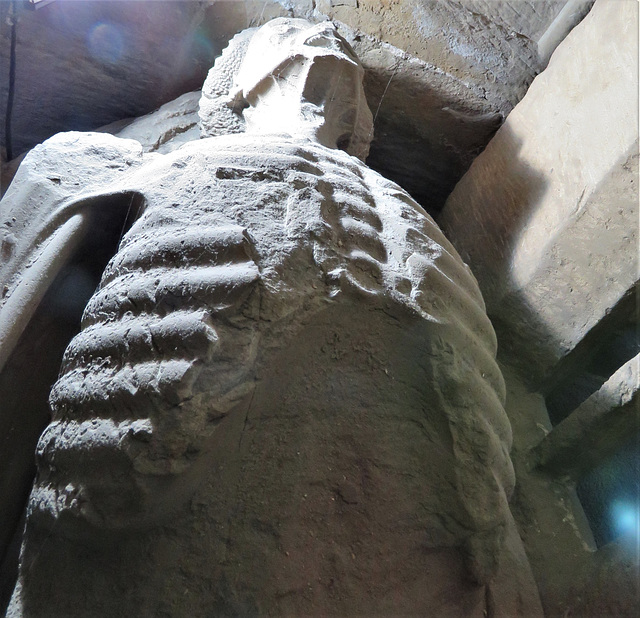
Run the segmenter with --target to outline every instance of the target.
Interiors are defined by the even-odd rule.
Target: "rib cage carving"
[[[149,225],[159,213],[150,208],[136,224],[105,271],[100,286],[85,309],[81,332],[73,339],[64,356],[61,374],[50,395],[53,420],[39,441],[37,452],[40,475],[32,497],[31,512],[56,518],[61,513],[77,514],[95,524],[117,526],[119,510],[127,510],[126,518],[148,517],[144,503],[148,488],[138,486],[141,479],[176,475],[185,468],[222,410],[198,417],[197,406],[189,406],[201,368],[215,356],[219,337],[213,321],[246,301],[258,278],[258,269],[251,256],[250,240],[245,229],[236,225],[201,225],[195,230],[182,223],[167,224],[158,232]],[[240,370],[228,369],[226,375],[232,388],[246,378],[247,363],[240,363]],[[132,470],[139,475],[135,486],[127,488],[125,478]],[[83,466],[83,461],[91,460],[90,467]]]
[[[112,216],[129,202],[142,210],[102,274],[100,283],[85,307],[80,331],[68,346],[49,400],[54,417],[37,442],[37,475],[29,501],[19,577],[9,611],[11,616],[62,614],[147,615],[185,613],[343,614],[357,600],[370,613],[391,606],[430,613],[435,608],[481,608],[482,587],[496,572],[506,530],[513,528],[507,501],[514,484],[510,426],[504,410],[504,383],[496,362],[496,340],[475,279],[432,219],[404,190],[365,166],[375,120],[366,102],[363,66],[333,23],[280,19],[236,36],[209,75],[201,102],[201,129],[212,138],[162,145],[164,153],[143,151],[139,142],[96,134],[68,134],[54,138],[60,161],[47,162],[19,213],[24,229],[29,209],[43,215],[41,229],[20,247],[22,257],[35,250],[34,264],[12,259],[1,271],[12,276],[3,292],[0,344],[6,331],[12,346],[26,317],[15,309],[33,305],[66,262],[84,264],[90,231]],[[463,584],[462,562],[471,581]],[[485,606],[494,594],[486,587]]]
[[[470,452],[486,453],[486,469],[460,475],[459,497],[467,510],[465,528],[481,531],[491,544],[499,540],[502,515],[486,521],[486,513],[503,513],[514,476],[508,456],[510,429],[501,404],[505,389],[495,361],[495,338],[475,282],[432,220],[400,189],[343,152],[285,141],[273,144],[266,153],[260,140],[246,135],[215,139],[215,153],[196,143],[164,157],[154,170],[154,184],[175,186],[173,203],[161,202],[143,176],[132,178],[135,190],[148,197],[146,210],[125,237],[84,313],[83,329],[68,346],[61,375],[50,395],[54,418],[38,445],[38,476],[28,509],[31,522],[87,521],[99,527],[120,527],[148,523],[164,515],[165,503],[178,504],[189,486],[186,480],[221,420],[251,393],[261,363],[269,363],[269,350],[295,335],[295,327],[329,304],[363,295],[382,305],[392,303],[413,315],[432,343],[434,396],[451,432],[454,457],[463,472]],[[194,195],[194,182],[181,179],[186,166],[205,189]],[[486,508],[486,501],[497,501],[501,506]]]

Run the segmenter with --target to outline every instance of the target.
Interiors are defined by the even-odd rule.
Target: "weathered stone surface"
[[[330,6],[328,2],[321,0],[316,3],[317,10],[379,40],[404,50],[409,54],[465,82],[483,88],[489,101],[499,110],[506,111],[516,104],[524,94],[529,82],[542,68],[536,44],[565,4],[564,0],[532,3],[506,0],[430,0],[412,1],[364,0],[356,7]]]
[[[513,426],[514,438],[512,456],[517,478],[517,490],[511,505],[539,590],[545,616],[560,616],[575,605],[579,595],[575,589],[580,589],[587,580],[596,546],[573,485],[564,483],[530,468],[530,451],[552,428],[545,408],[544,397],[527,387],[513,370],[502,365],[507,388],[505,409]]]
[[[632,535],[611,543],[600,549],[594,556],[588,575],[572,582],[571,591],[571,608],[575,615],[584,616],[635,616],[640,606],[640,580],[638,573],[637,536]]]
[[[628,427],[630,439],[612,455],[581,477],[576,486],[577,493],[590,524],[597,547],[603,547],[612,542],[621,542],[626,545],[635,545],[637,541],[637,528],[638,514],[637,497],[639,480],[638,475],[638,463],[640,459],[640,440],[632,438],[637,435],[639,422]]]
[[[598,1],[590,14],[557,49],[547,69],[537,79],[484,152],[477,159],[448,200],[440,222],[480,282],[490,315],[495,318],[514,361],[520,363],[527,376],[539,384],[559,361],[574,348],[636,282],[638,274],[637,234],[638,206],[637,31],[637,2],[624,1],[614,3]]]
[[[200,138],[200,130],[198,126],[198,105],[201,95],[200,91],[185,94],[162,106],[158,110],[129,122],[123,128],[119,128],[117,123],[100,129],[121,138],[136,140],[140,143],[144,152],[153,152],[166,153],[171,152],[186,142]]]
[[[353,6],[340,3],[282,1],[237,3],[223,1],[213,4],[207,16],[219,38],[228,38],[236,29],[260,23],[264,11],[275,11],[280,4],[297,16],[338,20],[341,30],[361,59],[367,72],[365,91],[375,118],[375,131],[368,164],[406,189],[432,214],[437,213],[456,183],[488,141],[548,59],[539,54],[538,42],[547,33],[545,48],[551,50],[586,13],[593,1],[508,2],[467,0],[463,2],[435,1],[422,2],[366,0]],[[566,5],[573,9],[557,20]]]
[[[314,19],[329,18],[379,42],[392,46],[458,80],[461,98],[465,98],[465,89],[470,86],[480,88],[495,110],[506,114],[522,97],[530,81],[544,66],[544,54],[540,54],[539,43],[554,48],[551,38],[557,44],[586,14],[594,0],[547,0],[532,2],[517,0],[361,0],[355,3],[333,2],[329,0],[310,1],[278,0],[237,3],[232,0],[219,0],[209,10],[209,14],[216,17],[216,33],[223,38],[243,27],[257,24],[263,11],[276,11],[279,4],[297,16]]]
[[[255,33],[256,28],[247,28],[233,37],[209,72],[203,86],[198,111],[202,138],[242,132],[245,128],[243,115],[237,113],[237,106],[234,101],[231,92],[234,86],[233,80],[242,63],[250,41]]]
[[[40,434],[50,419],[48,393],[58,374],[63,352],[70,338],[79,330],[81,313],[122,233],[132,199],[115,193],[107,199],[82,202],[78,195],[88,196],[98,187],[108,186],[123,169],[133,169],[143,161],[139,142],[121,140],[114,149],[112,137],[94,133],[91,138],[72,133],[56,137],[30,151],[20,167],[20,173],[0,205],[0,437],[0,589],[10,585],[11,563],[17,556],[7,554],[9,543],[23,511],[35,468],[34,447]]]
[[[160,2],[150,11],[138,2],[65,2],[56,1],[37,11],[26,10],[22,3],[18,3],[15,98],[12,128],[14,157],[59,131],[94,129],[112,121],[144,114],[183,93],[200,87],[204,76],[221,48],[209,38],[203,24],[204,6],[196,2]],[[0,33],[0,107],[3,119],[6,110],[10,45],[10,30],[6,21],[11,2],[1,2],[0,7],[1,28]]]
[[[526,386],[516,372],[503,366],[507,389],[506,410],[512,424],[514,435],[512,455],[518,481],[518,488],[511,504],[539,588],[545,616],[561,616],[571,611],[575,616],[635,616],[640,598],[640,582],[638,578],[637,532],[629,530],[627,534],[604,546],[597,546],[575,490],[575,483],[562,478],[562,469],[548,469],[546,474],[539,468],[531,466],[531,449],[554,432],[545,409],[544,398]],[[583,461],[589,457],[589,446],[585,449],[576,449],[577,457]],[[633,493],[629,498],[631,514],[637,506],[637,494]],[[637,431],[637,421],[630,420],[629,434]],[[633,470],[637,469],[637,460],[624,462]],[[627,385],[627,394],[638,387],[632,383]],[[611,483],[607,483],[606,491],[611,491]],[[611,502],[606,510],[611,514]]]
[[[108,195],[138,195],[144,211],[124,238],[85,310],[82,331],[67,348],[61,374],[50,395],[55,417],[38,442],[38,476],[30,499],[21,575],[8,616],[121,614],[189,616],[211,613],[324,614],[424,613],[482,616],[495,607],[512,616],[538,614],[537,594],[506,503],[514,482],[509,458],[510,428],[502,408],[503,380],[495,362],[495,337],[474,279],[430,217],[400,188],[342,150],[367,134],[360,64],[333,27],[278,20],[257,33],[247,49],[247,61],[274,45],[290,54],[290,62],[262,65],[262,76],[240,70],[235,82],[247,133],[193,141],[168,154],[148,153],[136,169],[115,169],[107,191],[73,197],[88,205]],[[133,142],[100,136],[110,151],[123,153]],[[281,103],[290,123],[284,126],[277,113]],[[20,276],[7,287],[12,296],[20,285]],[[92,145],[95,133],[79,141]]]
[[[382,45],[374,38],[343,26],[342,30],[366,66],[365,84],[367,95],[375,115],[374,138],[367,163],[400,184],[408,191],[432,214],[438,212],[455,184],[503,121],[503,114],[485,98],[483,89],[469,83],[462,83],[459,78],[390,45]]]
[[[36,147],[21,164],[19,177],[12,184],[3,201],[0,245],[2,258],[0,265],[1,296],[0,301],[0,370],[5,363],[20,335],[45,293],[52,278],[70,256],[88,223],[89,216],[82,202],[76,198],[78,194],[89,195],[98,188],[107,185],[122,172],[134,169],[142,163],[142,150],[139,143],[130,140],[119,142],[117,147],[105,136],[94,134],[88,139],[82,134],[69,133],[55,137],[48,141],[46,147]]]

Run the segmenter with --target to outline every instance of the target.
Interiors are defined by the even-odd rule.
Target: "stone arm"
[[[64,347],[79,327],[80,314],[108,259],[115,251],[119,237],[138,200],[134,193],[115,188],[123,175],[142,164],[142,151],[138,143],[101,134],[66,133],[57,135],[32,150],[23,161],[0,206],[0,563],[5,554],[24,507],[35,469],[33,454],[38,437],[49,420],[48,392],[57,375]]]
[[[90,228],[94,211],[131,198],[126,191],[115,188],[111,195],[105,187],[118,187],[118,179],[142,163],[142,149],[136,141],[118,139],[105,134],[71,132],[56,135],[34,149],[26,156],[2,201],[0,209],[0,372],[11,354],[21,334],[58,273],[75,251]],[[105,216],[106,220],[118,214],[109,212]]]

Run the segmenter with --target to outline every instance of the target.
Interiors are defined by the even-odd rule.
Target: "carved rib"
[[[174,226],[156,233],[136,235],[128,242],[124,241],[118,253],[105,270],[102,281],[103,288],[117,277],[133,272],[160,266],[174,267],[183,264],[188,264],[190,268],[194,266],[217,264],[246,262],[250,257],[250,249],[249,240],[244,229],[238,226],[210,227],[197,226],[193,230]]]
[[[160,268],[138,273],[130,273],[116,279],[99,290],[91,299],[87,305],[83,319],[83,328],[101,321],[105,322],[123,318],[128,313],[138,315],[142,313],[166,313],[172,310],[205,306],[212,312],[218,312],[238,303],[247,292],[250,284],[257,280],[259,272],[256,265],[251,261],[246,263],[217,266],[186,268]]]
[[[53,467],[58,471],[63,470],[72,471],[82,453],[91,454],[92,458],[102,453],[108,458],[113,456],[114,450],[118,450],[124,440],[133,438],[139,440],[145,440],[150,438],[152,434],[152,422],[148,419],[140,419],[133,421],[116,422],[112,419],[92,419],[84,422],[70,421],[56,421],[50,424],[41,437],[37,450],[38,463]],[[101,475],[106,471],[98,468],[96,472]]]
[[[61,376],[52,388],[50,400],[55,419],[42,436],[38,445],[39,474],[31,501],[32,511],[55,521],[62,512],[73,512],[102,525],[110,517],[126,517],[122,505],[131,504],[133,517],[146,511],[147,491],[137,486],[143,478],[178,474],[189,466],[190,457],[209,421],[206,410],[195,411],[188,406],[201,370],[210,361],[219,341],[211,316],[231,307],[240,308],[259,277],[258,267],[251,259],[251,240],[241,226],[191,226],[191,221],[179,226],[167,216],[165,227],[155,228],[164,209],[151,207],[134,226],[105,271],[100,287],[86,306],[82,331],[72,340],[64,356]],[[224,357],[220,359],[218,377],[227,381],[220,386],[222,395],[242,382],[244,373],[230,372]],[[216,409],[212,413],[221,416],[227,412]],[[117,497],[121,484],[123,499]]]
[[[208,359],[217,339],[207,311],[178,311],[163,317],[147,314],[106,324],[99,323],[88,327],[77,335],[66,350],[63,362],[66,371],[85,366],[93,358],[108,358],[112,364],[120,364],[133,348],[140,360],[151,360],[159,354],[185,358],[195,358]]]
[[[126,366],[118,370],[108,367],[107,363],[98,361],[85,367],[67,372],[56,382],[51,393],[51,399],[54,415],[77,420],[103,415],[119,420],[149,413],[149,409],[153,406],[151,398],[164,401],[172,405],[176,405],[188,398],[191,394],[194,379],[194,360],[175,360],[155,361]]]

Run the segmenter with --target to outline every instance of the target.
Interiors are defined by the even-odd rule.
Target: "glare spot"
[[[98,23],[90,30],[87,42],[90,53],[97,60],[107,63],[115,63],[122,57],[124,50],[124,38],[119,27],[106,23]]]
[[[640,510],[638,505],[631,502],[618,501],[613,502],[611,509],[611,513],[615,530],[620,535],[633,535],[638,536],[640,525]]]

